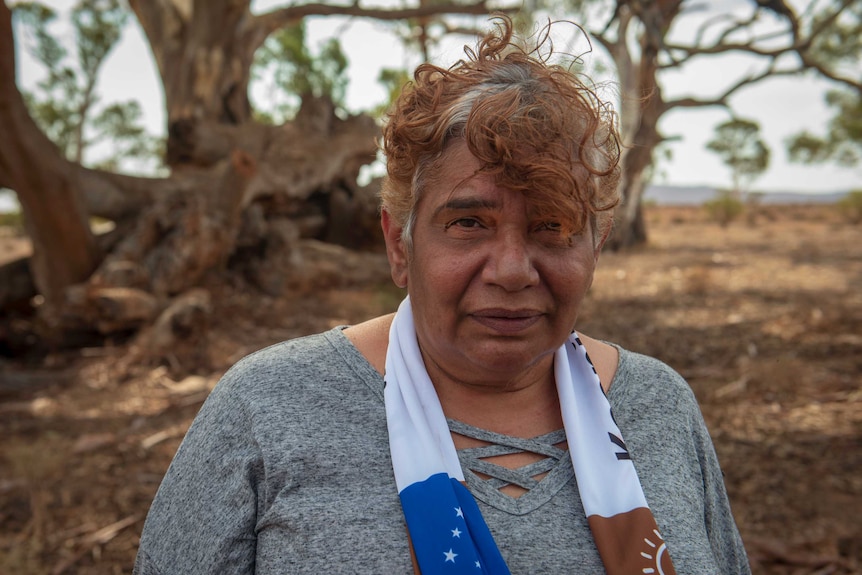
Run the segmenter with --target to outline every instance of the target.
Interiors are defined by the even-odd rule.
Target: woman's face
[[[407,253],[399,228],[384,211],[383,223],[393,278],[398,285],[407,287],[411,300],[419,345],[429,374],[472,385],[517,388],[520,382],[545,375],[552,367],[552,355],[573,329],[580,305],[592,281],[599,250],[589,226],[572,238],[564,237],[554,229],[554,223],[535,218],[523,193],[499,188],[489,176],[472,177],[479,164],[461,141],[446,151],[442,176],[423,191],[416,213],[412,253]]]

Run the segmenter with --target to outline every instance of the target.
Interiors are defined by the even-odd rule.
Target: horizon
[[[654,202],[660,206],[683,205],[699,205],[711,199],[723,188],[707,185],[675,185],[658,183],[648,185],[643,196],[643,200]],[[757,189],[749,190],[745,193],[752,193],[759,194],[763,203],[782,204],[786,200],[798,200],[790,203],[835,203],[855,189],[853,188],[826,190],[818,192],[811,192],[786,190],[768,191]],[[0,188],[0,213],[14,213],[20,211],[20,205],[14,191],[4,188]]]

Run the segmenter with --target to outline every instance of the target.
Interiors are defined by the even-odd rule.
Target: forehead
[[[435,172],[423,188],[418,207],[420,212],[424,212],[432,218],[442,212],[485,209],[497,209],[513,199],[525,201],[523,194],[506,190],[498,186],[491,175],[478,172],[480,166],[476,159],[465,148],[440,161]]]
[[[528,192],[512,190],[498,183],[494,175],[480,172],[482,166],[476,157],[472,154],[462,139],[451,144],[437,160],[431,170],[419,196],[418,212],[434,215],[446,210],[498,209],[513,202],[521,205],[524,212],[535,215],[536,210]]]
[[[420,171],[409,220],[438,213],[455,199],[467,201],[459,203],[467,209],[467,202],[478,201],[480,205],[488,200],[499,207],[512,202],[518,203],[530,219],[553,221],[565,234],[579,234],[589,228],[595,229],[595,222],[588,221],[596,216],[591,206],[589,176],[570,166],[561,172],[553,162],[549,166],[543,163],[541,153],[536,158],[537,164],[524,164],[515,159],[515,168],[510,170],[507,161],[498,174],[496,165],[492,173],[481,171],[484,165],[472,153],[463,138],[450,143],[436,159],[427,164],[423,175]]]
[[[497,187],[491,176],[479,172],[482,166],[463,141],[457,141],[447,147],[431,167],[421,193],[420,201],[424,200],[431,204],[438,204],[446,202],[450,197],[473,194],[480,191],[493,192]]]

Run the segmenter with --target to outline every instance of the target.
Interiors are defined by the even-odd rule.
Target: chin
[[[476,353],[473,358],[473,363],[483,367],[488,372],[511,376],[531,368],[545,359],[552,357],[555,348],[541,352],[535,350],[513,349],[514,346],[501,346],[497,349],[489,349]]]

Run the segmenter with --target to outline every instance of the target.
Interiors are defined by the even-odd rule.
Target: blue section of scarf
[[[509,571],[472,495],[460,482],[443,473],[438,473],[423,481],[411,484],[400,492],[400,496],[413,547],[422,575],[450,574],[491,575],[508,575]]]

